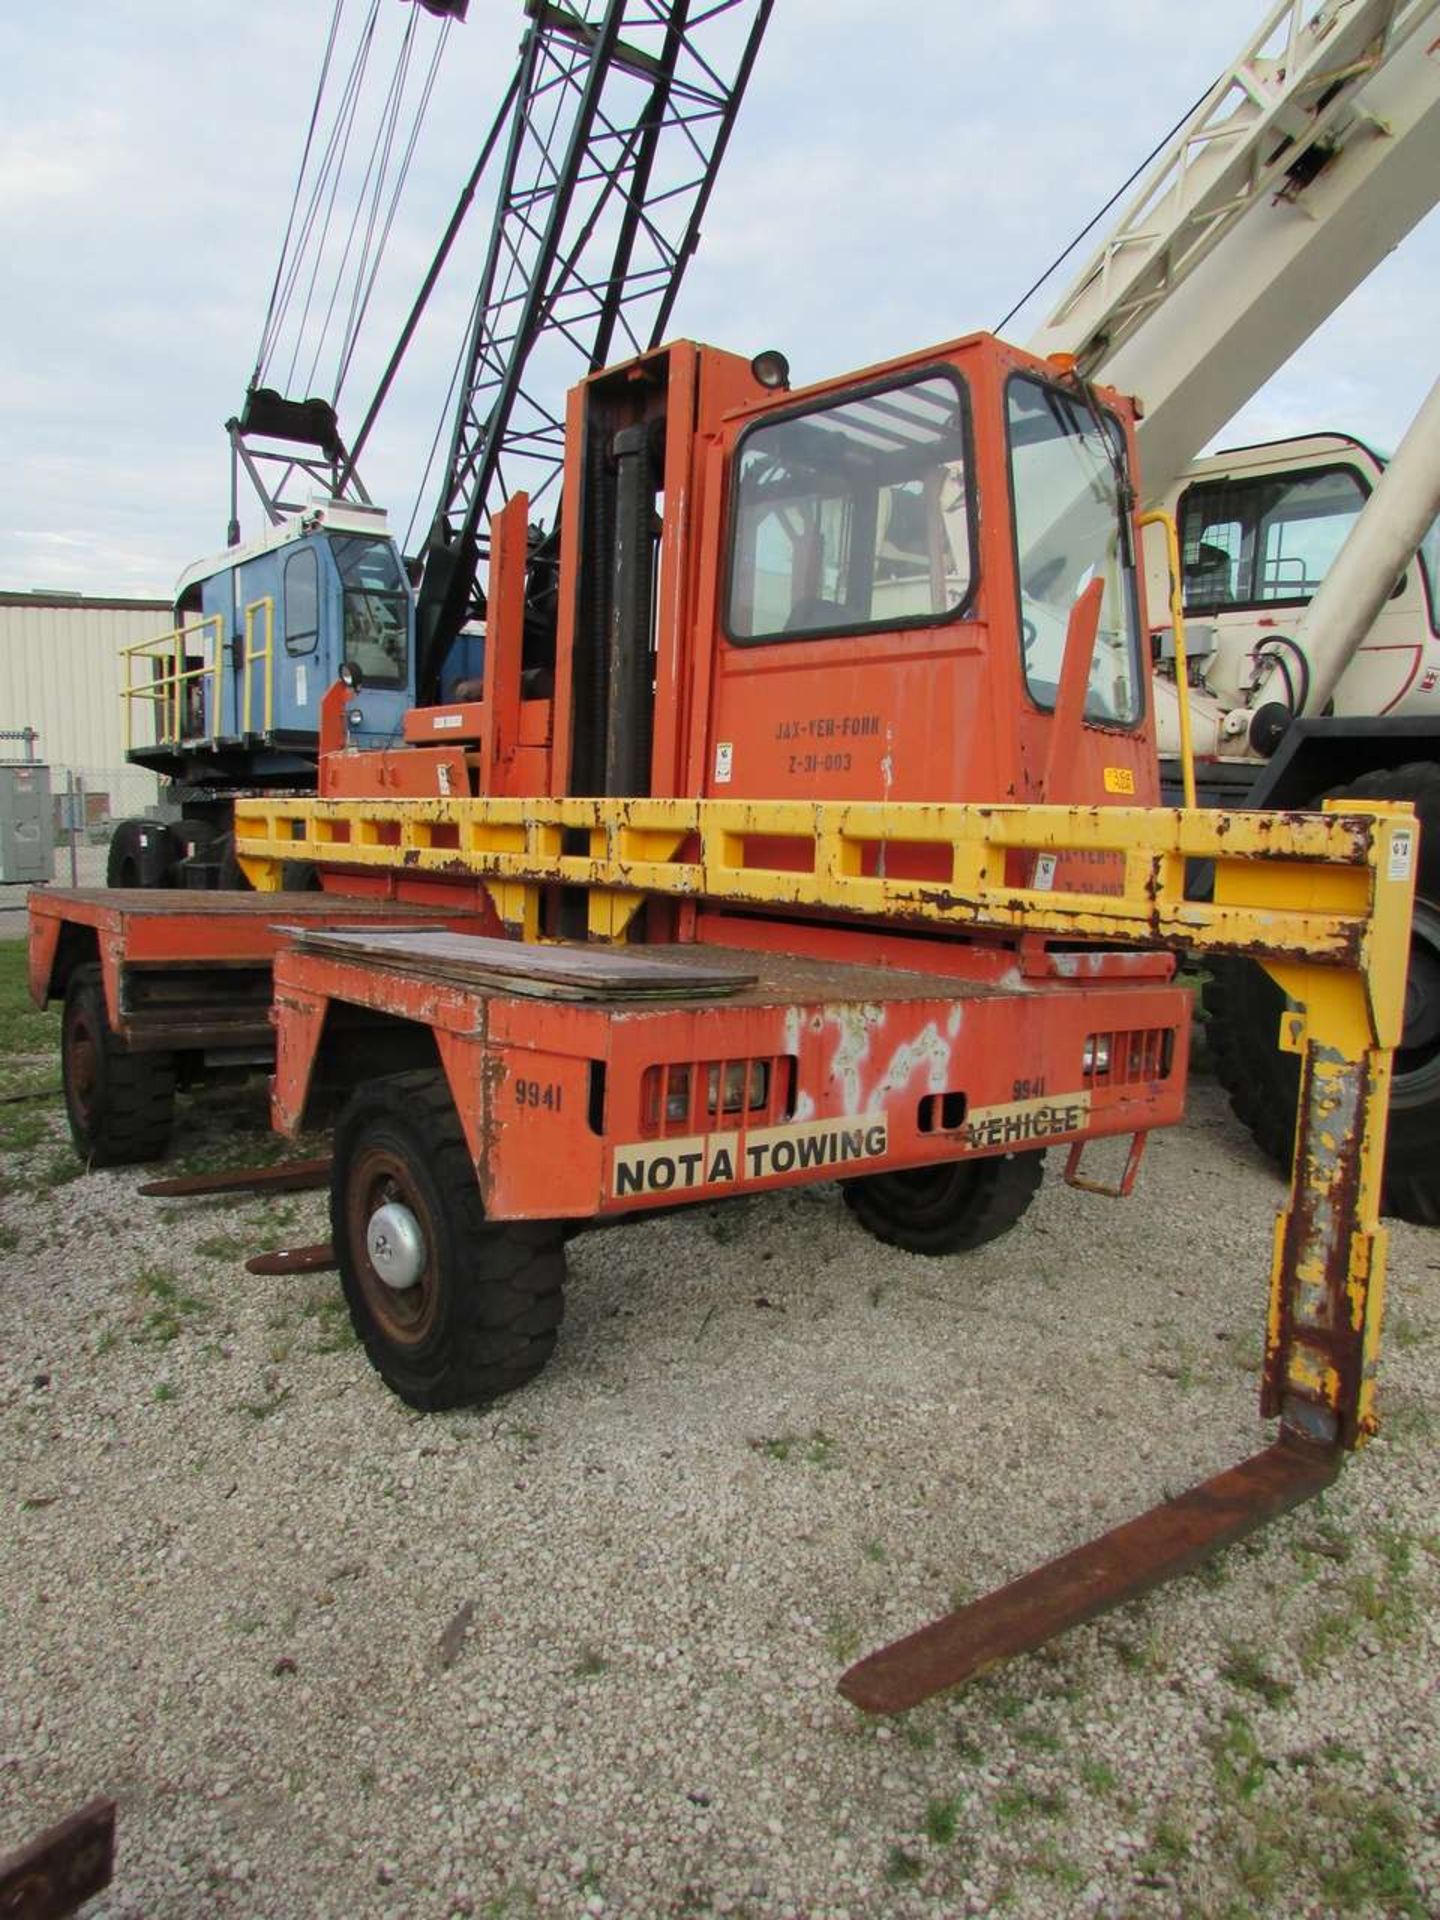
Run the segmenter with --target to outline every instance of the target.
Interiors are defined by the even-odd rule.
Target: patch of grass
[[[752,1441],[751,1446],[766,1458],[783,1463],[793,1460],[816,1467],[827,1468],[835,1464],[833,1457],[836,1443],[833,1437],[817,1427],[805,1436],[788,1433]]]
[[[1302,1667],[1307,1674],[1319,1672],[1350,1645],[1362,1631],[1368,1631],[1385,1646],[1401,1645],[1412,1639],[1418,1630],[1421,1609],[1413,1584],[1415,1539],[1401,1529],[1382,1532],[1377,1541],[1383,1563],[1380,1569],[1353,1574],[1340,1585],[1338,1602],[1319,1614],[1303,1631],[1298,1648]]]
[[[1077,1771],[1081,1783],[1093,1793],[1109,1793],[1114,1791],[1118,1783],[1114,1770],[1107,1763],[1085,1755],[1079,1761]]]
[[[41,1109],[27,1105],[10,1106],[0,1106],[0,1147],[10,1153],[22,1153],[32,1151],[52,1137],[49,1116]]]
[[[913,1750],[919,1752],[927,1752],[934,1749],[936,1742],[936,1733],[933,1727],[917,1723],[914,1718],[906,1719],[904,1727],[904,1737],[907,1745]]]
[[[912,1884],[920,1879],[923,1869],[921,1861],[897,1844],[890,1847],[885,1868],[885,1878],[888,1884],[894,1887]]]
[[[21,1243],[21,1235],[18,1229],[5,1224],[0,1224],[0,1254],[7,1254],[18,1250]]]
[[[337,1290],[313,1295],[304,1302],[301,1309],[303,1318],[315,1323],[316,1336],[313,1351],[319,1355],[346,1351],[359,1345],[359,1336],[355,1330],[344,1296]]]
[[[97,1356],[102,1356],[110,1352],[119,1344],[119,1333],[112,1327],[107,1327],[102,1329],[96,1338],[93,1350]]]
[[[1342,1913],[1378,1907],[1388,1915],[1404,1916],[1404,1920],[1425,1920],[1430,1911],[1407,1860],[1409,1831],[1400,1809],[1386,1802],[1374,1802],[1349,1809],[1349,1817],[1341,1820],[1334,1829],[1347,1854],[1332,1866],[1322,1868],[1319,1875],[1321,1889]]]
[[[1068,1807],[1065,1795],[1057,1790],[1041,1790],[1018,1784],[1002,1791],[995,1799],[994,1809],[997,1820],[1006,1823],[1039,1816],[1056,1819],[1063,1815]]]
[[[1233,1687],[1254,1693],[1268,1706],[1278,1707],[1293,1696],[1294,1686],[1271,1675],[1260,1655],[1253,1649],[1232,1645],[1220,1670],[1223,1678]]]
[[[170,1268],[151,1267],[142,1270],[135,1282],[135,1289],[140,1298],[154,1303],[145,1313],[139,1330],[134,1337],[138,1345],[165,1345],[178,1338],[188,1320],[210,1311],[208,1302],[184,1292],[178,1277]]]
[[[1224,1730],[1213,1743],[1213,1760],[1217,1785],[1226,1797],[1243,1802],[1252,1799],[1275,1764],[1263,1754],[1245,1714],[1233,1709],[1226,1712]]]
[[[598,1678],[609,1670],[611,1664],[608,1658],[592,1645],[584,1645],[571,1670],[574,1678]]]
[[[26,942],[21,940],[0,942],[0,1057],[13,1059],[16,1055],[45,1054],[58,1046],[60,1023],[58,1007],[42,1012],[34,1007],[28,992],[28,958]]]
[[[1165,1814],[1160,1817],[1152,1831],[1148,1845],[1137,1863],[1142,1873],[1175,1875],[1189,1858],[1191,1850],[1191,1835],[1173,1815]]]
[[[1385,1339],[1398,1350],[1405,1351],[1411,1350],[1425,1343],[1432,1337],[1430,1331],[1406,1315],[1395,1315],[1388,1320],[1385,1330]]]
[[[235,1234],[222,1232],[202,1239],[196,1243],[195,1252],[201,1258],[225,1262],[241,1260],[249,1256],[253,1249],[251,1240]]]
[[[831,1615],[826,1627],[825,1638],[827,1649],[831,1657],[837,1664],[848,1666],[859,1654],[861,1646],[861,1636],[858,1627],[847,1617],[837,1613]]]
[[[1059,1737],[1052,1731],[1045,1728],[1024,1726],[1017,1728],[1014,1736],[1017,1744],[1032,1751],[1054,1753],[1060,1750],[1062,1743]]]
[[[923,1828],[927,1839],[936,1846],[948,1846],[954,1843],[958,1827],[958,1815],[962,1803],[957,1797],[953,1797],[931,1799],[925,1810]]]
[[[1022,1861],[1023,1871],[1049,1881],[1071,1894],[1078,1893],[1086,1881],[1085,1871],[1071,1858],[1052,1842],[1047,1841],[1027,1854]]]
[[[68,1184],[82,1176],[87,1171],[86,1167],[69,1147],[56,1149],[44,1162],[37,1171],[33,1184],[35,1193],[42,1195]]]
[[[153,1400],[157,1403],[163,1404],[175,1402],[179,1397],[178,1389],[171,1382],[163,1381],[157,1384],[153,1392]]]
[[[239,1410],[258,1423],[270,1417],[284,1406],[293,1395],[293,1388],[289,1385],[284,1385],[261,1400],[240,1403]]]
[[[882,1542],[877,1539],[870,1539],[864,1542],[862,1549],[863,1558],[870,1563],[884,1565],[887,1560],[886,1550]]]

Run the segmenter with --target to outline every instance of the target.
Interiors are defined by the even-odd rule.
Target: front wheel
[[[555,1222],[494,1222],[486,1219],[476,1176],[445,1075],[426,1069],[368,1082],[355,1091],[337,1125],[331,1189],[332,1236],[351,1320],[372,1364],[392,1390],[410,1405],[426,1411],[490,1401],[530,1381],[551,1358],[562,1317],[565,1264],[563,1229]]]
[[[1016,1154],[945,1162],[926,1167],[856,1178],[842,1183],[843,1199],[861,1225],[879,1240],[920,1255],[937,1256],[972,1250],[996,1239],[1019,1221],[1035,1196],[1043,1176],[1044,1150]]]

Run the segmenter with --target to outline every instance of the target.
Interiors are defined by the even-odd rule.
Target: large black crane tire
[[[563,1226],[554,1222],[495,1222],[484,1214],[477,1177],[444,1072],[417,1070],[365,1082],[353,1094],[336,1128],[331,1191],[332,1236],[351,1321],[374,1367],[399,1398],[424,1411],[488,1402],[525,1384],[543,1368],[553,1351],[562,1317],[566,1265]]]
[[[918,1255],[939,1256],[973,1250],[994,1240],[1018,1222],[1034,1198],[1043,1177],[1044,1150],[1016,1154],[945,1162],[927,1167],[861,1177],[842,1182],[842,1196],[859,1223],[877,1239]]]
[[[165,1151],[173,1125],[176,1081],[174,1057],[166,1052],[131,1053],[123,1048],[108,1019],[100,965],[92,963],[76,968],[69,980],[63,1010],[61,1040],[62,1081],[72,1140],[78,1156],[92,1167],[132,1164],[159,1158]]]
[[[1394,1062],[1382,1207],[1387,1214],[1421,1224],[1440,1225],[1440,764],[1419,762],[1369,773],[1324,796],[1335,801],[1386,800],[1413,804],[1421,825],[1404,1028]],[[1293,1152],[1300,1057],[1278,1049],[1279,1022],[1285,1003],[1279,987],[1257,964],[1239,960],[1214,961],[1204,995],[1208,1040],[1215,1070],[1235,1112],[1268,1155],[1287,1169]]]
[[[158,888],[172,885],[177,855],[167,827],[155,819],[131,818],[118,822],[112,833],[107,856],[106,885],[112,888]]]

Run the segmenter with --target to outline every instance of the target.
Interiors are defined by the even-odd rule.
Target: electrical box
[[[54,839],[49,767],[36,762],[0,763],[0,883],[41,885],[54,879]]]

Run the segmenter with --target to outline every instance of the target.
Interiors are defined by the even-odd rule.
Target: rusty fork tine
[[[1284,1438],[1257,1455],[863,1659],[841,1676],[840,1690],[854,1704],[871,1713],[898,1713],[1135,1597],[1194,1566],[1220,1548],[1242,1538],[1331,1485],[1341,1469],[1341,1450],[1317,1448]]]
[[[284,1162],[274,1165],[163,1178],[142,1184],[137,1191],[142,1197],[179,1198],[250,1192],[295,1192],[324,1188],[329,1182],[332,1160],[328,1157]]]

